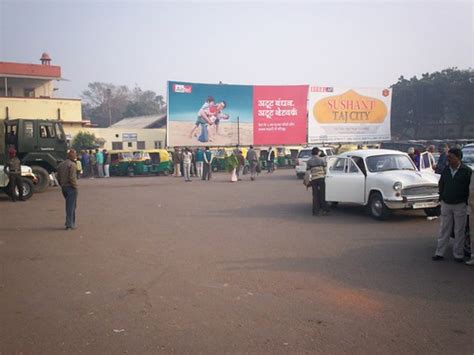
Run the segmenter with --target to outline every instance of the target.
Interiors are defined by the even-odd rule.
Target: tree
[[[83,104],[83,117],[87,117],[92,122],[100,127],[107,127],[111,125],[125,117],[133,117],[157,114],[166,112],[166,105],[163,97],[150,90],[143,90],[137,86],[132,92],[127,86],[116,86],[109,83],[93,82],[88,85],[88,89],[82,92]]]
[[[72,143],[72,147],[77,151],[92,149],[94,149],[99,146],[98,145],[97,139],[94,134],[87,132],[78,132],[80,133],[76,134],[74,138]]]
[[[404,139],[410,139],[423,138],[429,136],[433,138],[443,139],[450,135],[459,135],[455,138],[466,137],[474,118],[474,70],[460,70],[455,67],[438,72],[422,74],[421,78],[414,77],[408,80],[401,76],[393,86],[392,113],[392,130],[395,136]],[[427,133],[427,129],[431,127],[431,132]],[[453,131],[447,131],[448,127]]]
[[[116,86],[109,83],[94,82],[89,84],[87,90],[83,91],[82,96],[84,101],[83,110],[84,117],[88,118],[100,127],[107,127],[123,118],[130,100],[130,90],[125,86]]]

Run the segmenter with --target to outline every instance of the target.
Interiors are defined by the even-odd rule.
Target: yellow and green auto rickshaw
[[[133,165],[130,165],[134,158],[134,155],[132,151],[117,150],[113,150],[109,152],[111,158],[110,173],[113,176],[126,176],[133,172]]]
[[[172,163],[170,157],[170,155],[168,151],[164,149],[155,149],[151,150],[147,150],[144,152],[148,153],[150,161],[148,163],[148,169],[149,173],[159,175],[167,175],[172,172]]]

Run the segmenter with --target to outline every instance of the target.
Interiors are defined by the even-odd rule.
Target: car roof
[[[395,150],[383,149],[367,149],[363,150],[357,150],[345,152],[339,155],[340,156],[342,157],[357,156],[364,158],[371,156],[377,156],[390,154],[391,155],[407,155],[406,153]]]

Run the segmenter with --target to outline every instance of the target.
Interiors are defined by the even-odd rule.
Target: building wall
[[[10,119],[20,118],[41,119],[58,119],[58,108],[60,111],[60,118],[64,121],[71,121],[81,123],[82,119],[81,101],[78,99],[59,99],[37,98],[24,98],[0,97],[0,119],[6,119],[6,109],[8,106],[8,115]]]
[[[13,83],[8,85],[8,89],[11,90],[10,96],[17,97],[25,97],[25,89],[34,89],[34,97],[38,98],[43,97],[53,97],[54,87],[54,81],[44,81],[41,83],[37,81],[32,81],[29,84],[27,80],[26,82],[21,84],[17,84]],[[4,92],[4,88],[2,88],[1,93],[3,96]]]
[[[161,141],[161,147],[165,147],[166,129],[138,129],[116,128],[104,128],[74,127],[71,125],[67,126],[63,124],[67,135],[71,142],[76,134],[80,132],[88,132],[94,134],[98,139],[103,141],[103,145],[100,147],[109,150],[114,149],[113,142],[122,143],[122,149],[125,150],[150,149],[155,149],[155,143],[158,145]],[[136,141],[130,142],[127,141],[126,136],[130,137],[131,134],[136,134]],[[137,142],[143,142],[145,148],[138,147]]]

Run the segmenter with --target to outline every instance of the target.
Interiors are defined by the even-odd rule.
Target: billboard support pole
[[[237,129],[238,133],[237,131],[238,135],[238,145],[240,148],[240,120],[238,115],[237,118]]]

